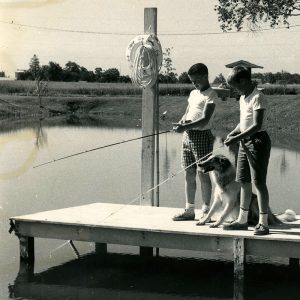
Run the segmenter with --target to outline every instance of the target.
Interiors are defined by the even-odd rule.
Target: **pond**
[[[191,297],[200,296],[196,279],[197,271],[191,271],[191,264],[210,275],[213,271],[227,273],[225,283],[219,283],[220,289],[227,282],[230,287],[226,286],[223,298],[232,298],[232,286],[226,257],[189,252],[165,250],[161,251],[161,260],[147,272],[144,282],[140,278],[144,271],[137,266],[133,267],[132,272],[128,271],[128,261],[138,251],[133,247],[129,247],[113,245],[108,248],[110,252],[121,254],[117,257],[111,254],[111,266],[107,261],[101,273],[89,255],[77,262],[81,275],[74,276],[74,281],[81,281],[80,285],[73,282],[71,278],[67,278],[71,271],[76,273],[76,262],[69,262],[75,258],[72,249],[64,241],[36,239],[36,259],[35,274],[40,274],[34,280],[37,290],[31,296],[32,283],[22,283],[23,296],[15,281],[18,273],[19,259],[18,238],[8,234],[9,225],[8,218],[12,216],[96,202],[110,202],[127,204],[140,194],[141,140],[136,141],[87,153],[36,168],[34,166],[74,153],[116,142],[141,136],[141,128],[97,126],[44,125],[40,123],[35,127],[25,127],[0,133],[0,204],[1,224],[0,233],[1,237],[0,260],[1,277],[0,282],[0,299],[16,298],[25,299],[99,299],[102,291],[109,294],[106,299],[129,299],[154,298],[157,293],[160,299],[171,299]],[[268,179],[268,184],[270,195],[270,205],[275,213],[282,212],[289,208],[300,214],[299,193],[300,151],[291,147],[284,148],[272,147]],[[160,177],[161,181],[180,170],[180,152],[181,134],[169,133],[160,136]],[[180,174],[160,187],[160,206],[184,208],[184,176]],[[272,260],[273,266],[266,265],[263,269],[268,275],[271,271],[274,280],[284,280],[279,276],[284,276],[286,260]],[[202,296],[208,298],[222,298],[214,289],[212,278],[202,277],[202,288],[207,285],[207,293],[202,291]],[[76,246],[81,255],[93,252],[93,244],[76,242]],[[296,291],[299,287],[290,280],[287,289]],[[255,258],[251,261],[255,264],[265,264],[268,260]],[[232,154],[224,147],[217,151],[232,158]],[[185,276],[177,274],[181,270],[190,274],[187,276],[188,284],[184,285]],[[215,149],[221,145],[221,137],[217,136],[215,142]],[[255,285],[256,271],[254,267],[251,284]],[[200,194],[197,194],[197,207],[201,205]],[[222,260],[223,264],[215,264],[214,260]],[[48,281],[53,283],[54,287],[49,288]],[[37,280],[42,282],[45,286],[39,286]],[[148,285],[155,284],[154,290]],[[123,258],[124,262],[115,263]],[[57,298],[54,295],[57,290]]]

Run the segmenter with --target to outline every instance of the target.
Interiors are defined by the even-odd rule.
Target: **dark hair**
[[[251,81],[251,72],[246,68],[242,66],[237,66],[233,68],[228,77],[227,80],[228,83],[232,82],[236,82],[239,83],[241,79],[245,79]]]
[[[188,73],[188,75],[208,75],[208,69],[206,65],[202,63],[198,63],[193,65],[189,68]]]

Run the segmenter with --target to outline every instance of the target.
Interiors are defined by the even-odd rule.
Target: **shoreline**
[[[27,96],[20,96],[0,95],[0,123],[1,131],[6,130],[12,130],[24,127],[27,122],[30,124],[37,124],[40,119],[44,120],[43,123],[53,126],[56,122],[64,124],[64,120],[69,120],[69,124],[75,126],[92,126],[111,126],[133,128],[137,128],[141,127],[141,97],[127,96],[93,97],[84,97],[80,96],[72,97],[44,97],[42,101],[44,109],[40,110],[37,97]],[[272,140],[277,144],[285,147],[292,143],[293,148],[300,149],[300,95],[287,95],[285,96],[267,96],[269,107],[266,123],[267,130],[270,134]],[[239,120],[239,103],[234,99],[228,99],[225,101],[220,100],[217,104],[214,119],[212,123],[212,132],[225,133],[230,131],[235,127]],[[185,110],[187,102],[187,97],[179,96],[160,96],[160,117],[166,111],[165,118],[160,120],[160,126],[161,130],[172,129],[172,122],[178,121],[181,117]]]

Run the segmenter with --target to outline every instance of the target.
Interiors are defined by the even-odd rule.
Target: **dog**
[[[219,207],[224,206],[216,221],[210,224],[210,227],[217,227],[229,218],[236,219],[238,216],[240,204],[240,191],[241,187],[240,183],[235,181],[236,173],[235,167],[234,167],[229,159],[223,155],[213,155],[204,161],[198,164],[199,170],[204,173],[210,172],[212,181],[215,185],[212,205],[207,215],[203,216],[197,224],[198,225],[206,225],[216,213]],[[296,213],[289,209],[284,214],[278,215],[274,215],[269,206],[268,213],[268,221],[269,225],[279,225],[285,222],[291,222],[296,220]],[[259,218],[259,209],[256,195],[252,193],[251,201],[249,209],[248,220],[248,225],[257,225]]]

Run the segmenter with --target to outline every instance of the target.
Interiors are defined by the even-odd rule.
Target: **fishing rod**
[[[33,168],[36,168],[49,164],[59,161],[76,156],[98,150],[118,145],[125,143],[142,139],[149,137],[155,136],[167,133],[172,132],[172,130],[168,130],[164,131],[152,134],[139,137],[135,138],[110,144],[98,147],[83,151],[72,154],[48,161],[38,165],[33,166]]]
[[[189,168],[212,155],[223,147],[224,147],[224,144],[222,144],[222,145],[214,149],[214,150],[195,161],[189,165],[187,167],[183,168],[176,173],[171,173],[171,175],[164,180],[160,182],[154,186],[143,193],[142,193],[136,197],[124,204],[119,208],[114,211],[107,216],[102,219],[101,222],[103,222],[117,213],[129,205],[130,205],[134,203],[138,200],[143,198],[146,194],[156,189],[162,185],[166,183]]]

